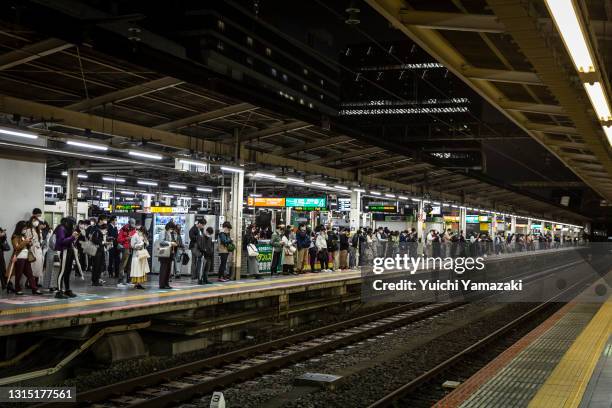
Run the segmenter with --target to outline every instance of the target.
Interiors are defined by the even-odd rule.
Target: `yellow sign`
[[[456,216],[444,216],[444,221],[448,223],[458,222],[460,221],[460,217]]]
[[[248,197],[247,202],[248,206],[253,207],[285,207],[285,198],[260,197]]]

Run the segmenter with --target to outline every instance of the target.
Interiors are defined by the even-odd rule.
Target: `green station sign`
[[[307,209],[324,208],[327,206],[326,197],[311,197],[307,198],[301,197],[300,198],[294,197],[287,197],[285,200],[285,207],[298,207],[302,209]]]

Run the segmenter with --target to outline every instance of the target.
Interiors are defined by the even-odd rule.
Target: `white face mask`
[[[32,223],[32,224],[34,227],[38,227],[39,223],[40,224],[38,220],[34,220]]]

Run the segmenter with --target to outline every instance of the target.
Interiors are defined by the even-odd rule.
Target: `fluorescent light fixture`
[[[399,196],[397,197],[401,200],[408,200],[409,198],[405,196]]]
[[[181,163],[195,166],[199,167],[203,167],[207,166],[207,163],[203,162],[185,159],[178,159],[179,163]]]
[[[276,178],[276,175],[268,173],[267,173],[258,172],[254,174],[255,177],[266,178]]]
[[[156,194],[148,193],[142,193],[142,196],[150,197],[154,197],[155,195]]]
[[[250,193],[252,194],[249,194],[250,197],[262,197],[262,194]]]
[[[607,137],[609,143],[612,147],[612,126],[603,126],[603,129]]]
[[[105,192],[110,193],[113,191],[109,189],[95,189],[100,192]]]
[[[367,191],[365,189],[357,188],[353,188],[354,193],[355,192],[364,193]]]
[[[442,203],[442,206],[447,207],[451,205],[447,203]]]
[[[122,178],[108,177],[102,177],[102,180],[110,182],[124,183],[125,181],[126,180]]]
[[[139,180],[138,179],[137,184],[141,185],[152,186],[157,186],[158,184],[157,182],[149,181]]]
[[[548,9],[553,18],[559,32],[576,68],[580,72],[591,72],[595,70],[595,66],[590,53],[587,41],[578,18],[578,14],[574,4],[573,0],[545,0]]]
[[[471,207],[464,207],[468,210],[473,210],[473,208]]]
[[[175,189],[186,190],[188,186],[176,184],[168,184],[168,187],[171,188]]]
[[[49,184],[45,184],[45,187],[53,188],[56,187],[62,187],[59,185]]]
[[[411,201],[416,202],[420,202],[420,199],[415,198],[411,198]]]
[[[77,178],[84,179],[88,179],[88,175],[83,173],[78,173],[77,176]],[[61,174],[62,176],[66,176],[67,178],[68,173],[67,171],[63,171]]]
[[[442,204],[439,202],[434,202],[431,204],[435,205],[439,205],[438,206]]]
[[[302,179],[296,178],[288,177],[287,176],[286,181],[291,182],[298,183],[302,183],[306,182]]]
[[[239,168],[227,166],[222,166],[219,168],[223,171],[233,172],[236,173],[240,173],[244,172],[244,170]]]
[[[120,194],[125,195],[136,195],[135,192],[131,191],[119,191]]]
[[[164,159],[161,155],[136,151],[130,150],[128,154],[131,156],[139,157],[144,158],[158,160]]]
[[[320,186],[324,187],[328,185],[325,183],[313,181],[313,182],[310,183],[313,185]]]
[[[80,191],[86,191],[90,189],[83,187],[82,187],[77,187],[77,190]]]
[[[172,195],[162,195],[163,198],[169,198],[171,199],[175,197]]]
[[[454,208],[459,208],[459,206],[454,204],[452,204],[451,207]]]
[[[430,201],[428,200],[423,200],[424,205],[425,204],[430,203]]]
[[[214,189],[202,187],[196,187],[197,191],[204,192],[212,192],[213,190]]]
[[[0,134],[4,134],[6,135],[25,138],[32,139],[38,139],[39,136],[35,134],[11,130],[0,128]]]
[[[382,195],[381,194],[381,193],[377,191],[370,191],[370,194],[378,196]]]
[[[385,196],[385,197],[390,198],[395,198],[397,197],[393,194],[386,193]]]
[[[66,141],[66,144],[72,146],[90,149],[96,150],[107,151],[108,147],[103,145],[97,144],[88,143],[76,141],[72,141],[68,140],[70,141]]]
[[[348,187],[340,185],[334,185],[334,188],[344,190],[348,190]]]
[[[595,82],[592,84],[585,83],[584,86],[593,107],[600,121],[606,121],[610,119],[612,115],[610,109],[605,93],[602,86],[600,82]]]

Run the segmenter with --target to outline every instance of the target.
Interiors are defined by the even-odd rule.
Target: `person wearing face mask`
[[[105,268],[105,253],[108,241],[107,236],[108,231],[107,218],[105,215],[100,215],[98,219],[98,223],[94,226],[90,233],[90,241],[97,246],[97,251],[93,257],[92,274],[92,286],[104,286],[100,279],[102,272]]]
[[[205,232],[205,234],[201,237],[203,252],[204,260],[201,275],[198,280],[198,284],[213,284],[209,280],[208,276],[211,271],[212,273],[214,258],[214,231],[212,227],[208,227]]]
[[[108,221],[108,238],[110,242],[110,246],[108,250],[108,272],[110,277],[116,278],[119,276],[120,256],[119,257],[118,243],[117,238],[118,240],[117,217],[115,216],[111,216]]]
[[[30,264],[33,275],[38,287],[42,281],[43,273],[43,252],[41,243],[42,239],[41,234],[39,229],[40,221],[37,217],[32,216],[28,222],[26,228],[25,237],[30,240],[30,245],[29,249],[35,259]],[[26,282],[26,288],[30,288],[29,282]]]
[[[218,252],[220,259],[220,263],[218,272],[219,282],[225,282],[230,280],[227,274],[226,270],[229,253],[234,251],[235,247],[230,236],[230,232],[232,228],[231,224],[226,220],[222,225],[223,231],[219,233]]]
[[[299,225],[299,229],[296,235],[297,251],[297,258],[296,273],[303,273],[305,263],[307,259],[308,250],[311,244],[311,240],[310,236],[306,230],[306,225],[302,223]]]
[[[32,273],[31,264],[31,251],[32,239],[27,237],[26,234],[29,228],[26,221],[19,221],[16,225],[15,230],[11,238],[13,249],[13,255],[11,267],[15,278],[14,288],[13,290],[16,295],[23,295],[21,288],[21,281],[22,275],[25,275],[28,281],[33,295],[41,295],[42,293],[38,288],[34,277]]]
[[[57,286],[58,290],[55,295],[56,298],[64,299],[70,297],[77,297],[70,289],[70,274],[74,260],[74,255],[73,244],[80,234],[78,231],[74,231],[76,221],[71,215],[62,219],[60,224],[55,230],[55,250],[59,252],[60,256],[60,268],[57,279]]]
[[[148,236],[145,228],[140,225],[136,225],[136,234],[133,235],[131,239],[131,245],[133,252],[131,270],[131,281],[135,286],[136,289],[146,289],[142,284],[146,282],[148,273],[150,272],[148,260],[150,256],[146,248],[148,245]]]
[[[273,249],[273,253],[271,265],[271,276],[277,274],[280,262],[283,249],[282,238],[284,234],[285,230],[285,226],[281,223],[276,226],[275,230],[271,236],[271,245]]]
[[[128,223],[123,226],[119,231],[117,240],[119,245],[118,250],[122,251],[122,255],[118,279],[117,287],[122,288],[127,288],[127,281],[129,277],[131,266],[132,257],[131,240],[132,237],[136,232],[135,226],[137,221],[133,218],[130,218]]]
[[[171,221],[165,225],[165,230],[161,232],[158,241],[159,248],[168,248],[163,251],[165,256],[161,256],[161,250],[158,259],[160,264],[159,283],[159,289],[173,289],[169,284],[171,271],[178,244],[176,240],[175,224]]]

